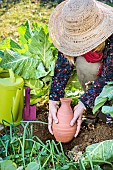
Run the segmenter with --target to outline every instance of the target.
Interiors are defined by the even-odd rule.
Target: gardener
[[[64,98],[64,90],[69,78],[70,78],[72,71],[74,67],[74,63],[76,63],[77,71],[79,73],[79,77],[83,87],[85,77],[83,76],[86,75],[86,80],[88,80],[88,77],[91,78],[90,76],[93,70],[94,65],[95,71],[94,82],[89,89],[86,90],[82,96],[81,94],[80,100],[74,108],[74,117],[71,121],[70,124],[72,127],[76,121],[77,123],[77,130],[75,136],[76,137],[80,130],[82,119],[83,112],[88,108],[93,108],[95,99],[100,93],[108,81],[113,81],[113,20],[113,8],[100,2],[93,0],[67,0],[69,1],[64,1],[57,6],[53,12],[50,18],[49,23],[49,30],[50,36],[54,44],[59,51],[58,55],[58,59],[56,63],[55,72],[52,82],[50,93],[49,109],[48,124],[48,128],[51,134],[53,134],[52,127],[52,122],[59,123],[56,115],[59,103],[60,98]],[[85,63],[84,65],[81,63]],[[88,71],[88,75],[86,74]]]

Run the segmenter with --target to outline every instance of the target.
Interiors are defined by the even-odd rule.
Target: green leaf
[[[41,80],[46,84],[52,81],[52,77],[48,75]]]
[[[113,105],[111,106],[103,106],[102,109],[102,113],[109,114],[113,117]]]
[[[22,48],[15,40],[11,39],[10,40],[10,46],[13,50],[16,49],[22,49]]]
[[[98,165],[94,165],[94,170],[102,170],[100,166]]]
[[[3,160],[0,156],[0,165],[3,161]]]
[[[105,85],[102,91],[99,96],[103,98],[108,98],[109,100],[113,99],[113,88],[112,84],[108,83],[110,84]]]
[[[11,49],[22,49],[22,48],[15,40],[8,38],[6,39],[2,42],[0,44],[0,50]]]
[[[64,170],[69,169],[69,165],[64,165],[62,168],[62,170]]]
[[[50,76],[54,76],[54,73],[55,63],[56,65],[55,60],[54,60],[50,62],[49,69],[50,73],[49,74]],[[49,62],[49,61],[48,60],[48,62]]]
[[[46,24],[42,24],[35,22],[32,24],[35,31],[36,30],[39,32],[42,28],[47,36],[48,33],[48,26]]]
[[[93,109],[93,114],[95,114],[98,110],[99,109],[104,105],[107,100],[107,98],[102,98],[99,96],[98,96],[95,101],[95,103]]]
[[[0,50],[10,49],[14,49],[12,50],[16,51],[20,49],[22,49],[22,48],[15,40],[8,38],[7,39],[0,43]]]
[[[36,163],[36,162],[32,162],[28,164],[27,168],[24,169],[26,170],[39,170],[40,169],[39,164]]]
[[[3,161],[1,164],[0,162],[1,170],[16,170],[17,168],[16,169],[16,164],[15,164],[10,160],[7,160]]]
[[[10,140],[10,135],[6,134],[4,136],[3,135],[1,139],[6,141]]]
[[[31,97],[30,100],[30,105],[33,105],[38,103],[39,101],[40,103],[41,98],[39,98]]]
[[[27,86],[31,88],[32,89],[37,89],[38,90],[42,88],[43,86],[43,81],[42,81],[39,79],[27,79],[29,80],[25,80],[25,86]]]
[[[20,24],[22,25],[18,27],[18,31],[20,34],[19,40],[23,45],[28,43],[28,41],[32,36],[32,31],[30,26],[30,22],[28,21],[24,22],[26,23]]]
[[[113,140],[108,140],[101,142],[97,143],[87,146],[86,151],[86,153],[88,153],[92,159],[92,161],[95,160],[102,160],[103,162],[106,161],[112,161],[113,159]],[[84,159],[87,160],[87,158]]]
[[[51,71],[53,62],[55,63],[55,58],[53,56],[53,50],[51,49],[52,45],[52,44],[49,40],[49,36],[45,34],[44,29],[43,31],[43,27],[39,32],[37,31],[36,30],[32,38],[31,43],[27,46],[29,46],[29,50],[32,54],[33,53],[38,56],[43,63],[43,64],[47,70],[47,71]]]
[[[80,170],[86,170],[84,162],[81,158],[79,161]]]
[[[23,77],[27,87],[27,85],[31,88],[36,90],[37,89],[42,89],[41,93],[45,95],[45,90],[44,89],[44,93],[42,88],[45,88],[45,86],[49,86],[51,81],[54,74],[54,70],[57,57],[58,51],[54,46],[51,40],[50,39],[48,31],[48,27],[46,24],[40,25],[37,23],[33,23],[33,29],[31,30],[30,22],[26,20],[26,22],[20,25],[18,29],[18,30],[20,34],[19,40],[17,43],[15,40],[8,38],[3,42],[0,45],[1,49],[0,54],[1,59],[0,63],[0,67],[3,68],[8,69],[12,68],[15,74],[19,75]],[[47,94],[48,94],[48,90],[47,88],[46,93]]]
[[[16,52],[10,51],[12,50],[9,50],[5,51],[5,54],[0,63],[0,67],[7,69],[12,68],[15,73],[21,76],[25,79],[38,79],[38,78],[46,76],[49,73],[47,72],[46,72],[44,67],[42,63],[38,60],[34,58],[31,58],[27,56],[22,55]]]
[[[93,110],[93,113],[95,113],[98,109],[104,105],[107,100],[113,100],[113,84],[112,86],[113,82],[108,82],[108,84],[104,86],[103,90],[102,91],[98,97],[96,97]]]
[[[1,61],[4,55],[4,52],[0,50],[0,61]]]
[[[8,48],[9,50],[10,48],[10,38],[5,39],[4,41],[0,42],[0,50],[4,50]]]
[[[113,85],[113,81],[109,81],[111,82],[107,82],[108,85]]]

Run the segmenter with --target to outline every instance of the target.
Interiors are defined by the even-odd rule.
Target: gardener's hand
[[[77,129],[74,137],[76,137],[78,134],[80,130],[82,121],[82,117],[84,110],[86,110],[85,106],[84,105],[80,100],[79,102],[74,108],[74,116],[70,123],[71,127],[72,126],[76,123],[74,122],[77,122]]]
[[[59,107],[59,101],[55,101],[49,100],[49,109],[48,122],[48,127],[49,131],[53,136],[52,125],[53,121],[56,123],[58,123],[58,119],[56,115],[57,113],[57,111]]]

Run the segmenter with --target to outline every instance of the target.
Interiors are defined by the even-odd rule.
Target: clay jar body
[[[56,140],[56,141],[60,141],[61,142],[66,143],[72,140],[75,134],[76,130],[76,123],[74,126],[70,126],[70,123],[74,115],[72,109],[70,105],[72,100],[71,98],[62,98],[60,99],[61,101],[61,106],[58,111],[57,114],[57,115],[59,122],[58,124],[54,123],[54,120],[53,123],[53,133]]]

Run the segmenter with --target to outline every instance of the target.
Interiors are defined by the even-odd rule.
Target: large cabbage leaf
[[[113,140],[106,140],[104,141],[87,146],[85,151],[84,154],[82,154],[79,160],[79,162],[81,162],[84,167],[84,170],[86,170],[86,168],[90,169],[91,168],[92,170],[96,169],[95,170],[99,169],[98,170],[102,169],[99,167],[103,164],[106,170],[111,169],[113,169]]]
[[[41,61],[34,58],[31,58],[27,56],[25,56],[7,49],[5,52],[1,62],[0,63],[0,67],[7,69],[12,68],[15,73],[21,76],[25,79],[38,79],[47,75],[49,73],[45,71],[45,67],[44,67],[42,62]]]
[[[94,105],[93,112],[94,113],[104,105],[107,100],[109,100],[107,101],[113,100],[113,82],[110,82],[109,84],[109,81],[107,85],[105,85],[102,91],[98,97],[96,97]]]
[[[48,91],[51,83],[52,77],[54,74],[54,69],[57,57],[58,51],[54,46],[51,41],[49,36],[48,29],[47,25],[40,25],[36,23],[32,23],[32,30],[30,24],[30,23],[31,22],[27,21],[26,22],[20,25],[18,29],[18,31],[20,35],[18,39],[18,41],[16,41],[10,38],[5,39],[4,41],[0,43],[0,58],[2,59],[0,63],[0,67],[5,69],[9,69],[12,68],[13,72],[23,77],[25,82],[25,86],[29,86],[32,90],[31,93],[35,92],[34,93],[34,95],[38,95],[36,91],[36,89],[41,91],[42,95],[48,95]],[[46,93],[45,91],[46,88]]]
[[[0,67],[7,69],[12,68],[15,73],[21,76],[25,79],[30,79],[30,83],[32,79],[36,80],[40,78],[49,77],[49,78],[51,82],[51,76],[55,75],[54,74],[54,69],[57,56],[57,51],[55,47],[53,45],[50,39],[48,32],[48,28],[46,25],[42,26],[38,26],[37,24],[34,24],[34,27],[32,31],[30,25],[29,21],[27,21],[21,25],[18,29],[20,35],[19,39],[19,43],[9,38],[8,38],[3,42],[0,45],[1,54],[2,62],[0,63]],[[43,80],[39,80],[38,82],[42,81]],[[37,84],[36,81],[35,84]],[[44,82],[40,83],[43,84],[43,83]]]
[[[113,160],[113,140],[106,140],[104,141],[90,145],[86,147],[86,154],[89,154],[92,160],[93,162],[93,160],[97,160],[97,163],[99,159],[100,160],[104,162],[105,161],[107,161],[112,162]],[[86,160],[89,158],[85,157],[85,161]]]
[[[40,32],[35,31],[35,32],[29,45],[29,49],[30,53],[37,55],[35,57],[41,58],[40,59],[47,70],[48,71],[52,71],[53,69],[55,58],[53,57],[52,44],[49,40],[48,34],[45,34],[43,29],[41,29]]]

